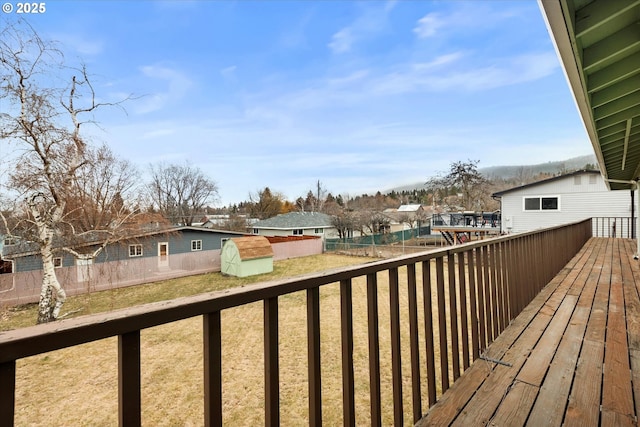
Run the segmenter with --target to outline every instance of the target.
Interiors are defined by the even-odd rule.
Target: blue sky
[[[457,1],[182,1],[46,1],[46,13],[27,19],[44,38],[58,40],[68,60],[86,62],[100,96],[111,102],[132,94],[138,98],[126,102],[127,115],[116,109],[102,111],[97,117],[102,129],[92,131],[96,140],[107,142],[117,154],[133,161],[143,170],[155,162],[182,163],[189,160],[219,184],[221,205],[247,200],[249,194],[267,186],[292,200],[307,193],[319,179],[330,192],[352,196],[425,180],[448,169],[451,162],[470,159],[480,160],[480,167],[548,162],[593,153],[535,0]]]

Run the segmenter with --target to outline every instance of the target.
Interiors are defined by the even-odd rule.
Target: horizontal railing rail
[[[264,413],[266,425],[280,425],[279,320],[279,297],[296,292],[306,292],[306,319],[309,425],[321,425],[323,419],[320,299],[320,288],[339,282],[343,425],[356,425],[354,351],[353,280],[359,277],[366,281],[370,418],[373,425],[382,425],[380,334],[378,288],[388,286],[390,314],[389,334],[385,334],[391,349],[391,378],[393,402],[393,424],[403,426],[405,400],[410,401],[411,419],[415,424],[424,414],[423,399],[430,407],[509,324],[534,297],[580,249],[592,234],[592,221],[586,220],[564,226],[474,242],[445,249],[405,256],[303,276],[155,303],[0,333],[0,425],[13,425],[16,399],[16,360],[110,337],[118,337],[118,405],[120,425],[141,425],[141,379],[140,332],[144,329],[202,315],[204,410],[204,425],[219,425],[223,424],[222,334],[221,311],[261,301],[264,312]],[[410,372],[402,371],[402,336],[410,349]],[[403,379],[411,376],[411,386],[407,396],[403,388]],[[407,297],[406,305],[400,298],[401,286]],[[399,272],[401,268],[407,283],[401,283]],[[399,320],[408,316],[408,326]]]

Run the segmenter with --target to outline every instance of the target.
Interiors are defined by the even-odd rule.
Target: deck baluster
[[[452,361],[453,381],[455,382],[460,376],[460,359],[459,344],[458,321],[458,315],[456,289],[455,264],[454,254],[449,253],[447,257],[448,282],[449,298],[449,313],[451,333],[451,345]]]
[[[390,320],[392,363],[392,377],[394,425],[399,426],[403,425],[403,412],[401,354],[400,322],[399,299],[398,268],[390,268],[388,272],[389,278],[390,310]]]
[[[220,311],[209,313],[203,316],[203,336],[204,394],[204,408],[205,426],[218,426],[222,425],[222,378],[221,374],[222,370],[221,355],[221,320]]]
[[[14,426],[15,398],[16,360],[3,363],[0,363],[0,425],[5,426]]]
[[[416,286],[416,268],[415,264],[407,264],[408,290],[408,303],[409,315],[410,337],[411,365],[412,393],[413,423],[415,424],[422,416],[421,390],[420,379],[419,345],[418,334],[418,316]]]
[[[343,403],[343,423],[345,427],[350,426],[355,427],[355,396],[353,358],[353,316],[352,293],[352,283],[351,279],[340,280],[341,314],[341,330],[342,352]]]
[[[371,273],[367,275],[367,302],[368,324],[369,360],[370,392],[371,425],[380,427],[382,422],[381,409],[380,372],[380,365],[378,307],[378,300],[377,277],[376,273]]]
[[[433,325],[433,306],[431,280],[431,262],[429,260],[422,262],[423,299],[424,315],[425,343],[426,369],[428,392],[428,399],[430,408],[435,404],[437,399],[436,388],[434,344]]]
[[[140,361],[140,330],[119,335],[118,344],[118,371],[119,375],[118,382],[119,410],[119,426],[133,427],[141,425],[141,384]]]
[[[436,258],[436,274],[437,296],[438,312],[440,353],[440,368],[442,388],[443,393],[447,391],[449,387],[448,344],[446,321],[445,290],[444,281],[444,275],[443,256]]]
[[[309,426],[322,426],[321,385],[321,366],[320,343],[320,299],[318,286],[307,290],[307,318],[308,352],[309,410]]]
[[[265,369],[265,425],[270,426],[279,426],[280,422],[279,415],[279,363],[278,340],[278,302],[277,297],[264,299],[264,349],[265,355],[264,359]]]

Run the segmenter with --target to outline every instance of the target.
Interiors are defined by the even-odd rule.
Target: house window
[[[301,229],[294,229],[293,231],[293,235],[301,235],[303,234],[303,230]]]
[[[575,176],[574,177],[574,185],[581,185],[581,176],[579,175]]]
[[[54,268],[61,268],[62,266],[62,258],[60,257],[55,257],[54,256],[53,261]]]
[[[143,255],[143,251],[142,246],[141,244],[132,244],[134,245],[129,245],[129,257],[138,257]]]
[[[315,228],[314,233],[317,234],[323,234],[323,231],[325,231],[321,228]]]
[[[589,176],[589,184],[596,184],[597,182],[597,176],[594,174],[593,174]]]
[[[255,228],[253,230],[253,234],[259,234],[259,229]]]
[[[17,243],[16,239],[11,237],[8,237],[4,239],[4,245],[8,246],[9,245],[15,245]]]
[[[524,197],[524,211],[555,211],[559,210],[559,196],[552,196],[550,197]]]
[[[202,250],[202,240],[192,240],[191,243],[191,251],[198,251]]]

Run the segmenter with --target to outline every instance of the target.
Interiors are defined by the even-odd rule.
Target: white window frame
[[[200,239],[196,240],[191,240],[191,251],[201,251],[202,249],[202,240]]]
[[[130,244],[128,248],[129,257],[142,257],[143,255],[143,245],[141,244]],[[132,249],[134,249],[133,253],[132,254]]]
[[[522,203],[522,208],[523,212],[561,212],[561,199],[560,195],[530,195],[528,196],[523,196]],[[557,199],[557,209],[544,209],[542,206],[542,199]],[[526,199],[539,199],[538,209],[526,209]]]
[[[53,261],[54,268],[59,268],[63,267],[63,261],[62,257],[55,257],[54,256]]]
[[[303,235],[304,231],[303,229],[293,229],[293,235]]]
[[[315,234],[322,234],[324,233],[324,229],[322,228],[315,228],[314,233]]]

